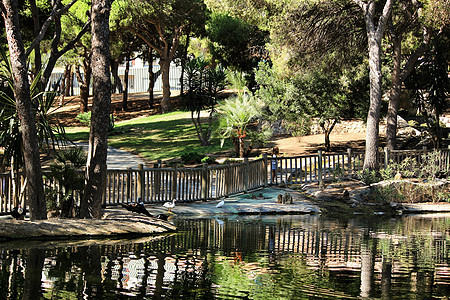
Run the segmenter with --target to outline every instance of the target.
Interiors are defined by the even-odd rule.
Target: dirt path
[[[278,146],[282,155],[286,156],[291,156],[315,153],[319,150],[325,150],[324,143],[325,138],[323,134],[318,134],[316,135],[311,135],[300,137],[274,137],[271,146]],[[330,138],[332,147],[331,152],[343,152],[347,151],[347,148],[352,148],[352,150],[363,150],[365,143],[365,133],[352,133],[350,134],[331,134]]]

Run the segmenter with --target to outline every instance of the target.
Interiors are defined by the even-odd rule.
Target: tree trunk
[[[365,155],[363,168],[371,170],[378,169],[377,159],[379,139],[379,124],[382,92],[381,89],[381,81],[382,77],[381,68],[381,41],[392,7],[392,0],[386,0],[382,14],[379,18],[377,27],[375,24],[375,0],[368,0],[367,3],[360,0],[354,0],[363,10],[365,20],[368,39],[369,62],[370,96],[370,101],[367,122]]]
[[[76,69],[77,80],[79,81],[80,85],[80,111],[81,113],[88,112],[88,108],[89,90],[91,79],[92,70],[91,65],[91,59],[89,54],[85,53],[85,57],[83,62],[84,70],[84,77],[81,76],[81,73],[78,65]]]
[[[402,35],[392,32],[392,36],[394,52],[394,63],[392,73],[392,86],[389,95],[389,102],[387,118],[386,137],[386,145],[388,149],[392,150],[396,149],[397,114],[398,116],[398,105],[400,94],[400,89],[402,84],[412,71],[418,59],[423,55],[427,48],[431,39],[431,36],[427,27],[423,27],[423,42],[408,58],[402,70],[401,69],[401,49]]]
[[[115,59],[111,60],[111,71],[113,80],[112,93],[116,93],[117,90],[120,93],[124,92],[123,91],[123,89],[121,81],[119,75],[118,76],[119,61],[118,59]]]
[[[184,76],[185,64],[187,60],[187,56],[190,39],[190,27],[188,27],[186,35],[186,42],[185,46],[183,50],[183,56],[181,60],[181,66],[180,85],[180,95],[182,96],[184,93]]]
[[[397,117],[400,93],[400,87],[401,83],[400,79],[401,63],[401,43],[402,37],[392,32],[393,54],[393,60],[392,79],[392,84],[391,88],[389,92],[389,100],[387,116],[386,139],[386,147],[390,150],[395,150],[396,148]]]
[[[21,125],[26,176],[28,181],[28,202],[30,209],[30,220],[47,219],[47,213],[43,185],[42,172],[39,154],[39,147],[35,122],[35,117],[32,106],[27,71],[27,65],[24,46],[20,32],[19,24],[17,0],[2,0],[3,5],[2,12],[4,20],[10,56],[11,66],[13,75],[13,85],[17,111]]]
[[[123,97],[122,102],[122,111],[126,111],[128,108],[128,98],[129,80],[129,76],[130,62],[129,64],[130,59],[130,55],[128,52],[125,59],[126,68],[125,66],[124,81]]]
[[[148,57],[149,69],[148,71],[149,75],[149,85],[148,89],[149,95],[149,101],[148,101],[150,109],[153,109],[154,105],[154,91],[155,79],[155,75],[153,71],[153,50],[150,46],[149,48],[149,59]]]
[[[64,95],[66,96],[70,96],[70,93],[72,85],[72,80],[73,82],[72,75],[72,65],[69,70],[68,77],[67,75],[65,88]]]
[[[161,57],[159,62],[161,70],[162,81],[163,89],[163,95],[161,101],[161,113],[167,113],[169,110],[170,102],[170,79],[169,75],[170,65],[170,60],[166,58]]]
[[[70,78],[71,65],[69,64],[68,63],[65,67],[61,85],[60,88],[59,105],[62,106],[63,104],[64,99],[66,90],[66,86],[68,85],[68,78]]]
[[[93,101],[89,142],[89,146],[86,175],[86,184],[80,207],[80,216],[83,218],[101,218],[101,212],[102,198],[106,181],[107,165],[106,167],[107,149],[107,143],[111,97],[109,37],[109,17],[111,6],[111,0],[93,0],[91,9],[92,27],[91,31],[92,57],[93,93]]]
[[[74,94],[74,76],[75,76],[74,72],[71,72],[70,79],[69,83],[70,82],[69,88],[70,86],[70,91],[68,96],[73,96]]]

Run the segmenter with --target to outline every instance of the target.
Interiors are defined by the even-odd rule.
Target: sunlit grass
[[[131,152],[138,155],[148,161],[153,161],[159,159],[163,160],[180,157],[183,152],[197,152],[203,154],[215,153],[230,149],[232,146],[230,142],[225,143],[224,148],[220,148],[220,142],[218,138],[213,138],[212,145],[204,147],[201,146],[196,134],[195,127],[191,121],[189,112],[176,111],[168,114],[143,117],[116,123],[113,131],[108,140],[108,145],[113,147]],[[85,127],[81,128],[66,128],[68,139],[74,141],[88,141],[89,128]]]

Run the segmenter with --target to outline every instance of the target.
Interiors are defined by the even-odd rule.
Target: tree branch
[[[379,37],[381,38],[382,33],[389,18],[392,8],[392,0],[386,0],[385,6],[384,6],[382,14],[380,17],[377,28],[377,36],[381,36]]]
[[[84,25],[82,29],[75,38],[66,45],[62,50],[58,51],[59,56],[63,55],[65,53],[73,48],[74,46],[88,30],[90,26],[91,20],[89,19]]]
[[[54,17],[60,16],[70,8],[77,0],[73,0],[68,4],[60,9],[57,9],[61,1],[62,0],[57,0],[52,10],[51,14],[47,19],[42,26],[40,31],[38,35],[34,40],[29,47],[26,52],[26,56],[28,57],[35,47],[37,47],[44,37],[45,34],[52,21],[56,18]]]
[[[139,32],[135,30],[135,29],[131,27],[127,27],[127,29],[135,34],[143,40],[148,46],[152,48],[156,51],[157,51],[161,56],[163,52],[161,48],[157,47],[150,41]]]
[[[408,59],[400,75],[400,82],[403,82],[410,73],[414,68],[415,64],[419,58],[423,55],[427,48],[430,42],[431,38],[430,29],[426,27],[423,27],[424,34],[424,38],[422,43],[411,55]]]

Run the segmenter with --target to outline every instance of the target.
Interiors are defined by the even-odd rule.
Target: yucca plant
[[[8,57],[4,51],[0,49],[0,54],[2,59],[0,67],[0,147],[5,148],[1,158],[1,162],[3,166],[10,165],[13,160],[15,170],[23,166],[22,141],[22,136],[20,130],[20,123],[16,108],[16,103],[14,97],[11,68]],[[31,97],[35,114],[37,132],[42,146],[44,143],[54,149],[60,142],[65,139],[65,132],[63,127],[53,113],[58,107],[54,105],[58,94],[56,91],[50,91],[44,92],[39,90],[39,86],[41,73],[38,73],[32,82],[30,88]]]
[[[261,110],[260,106],[253,97],[246,93],[242,93],[241,95],[231,97],[220,103],[217,109],[219,113],[219,120],[218,133],[221,139],[222,146],[226,138],[230,138],[234,145],[237,157],[243,157],[251,150],[253,142],[257,140],[265,140],[269,138],[272,133],[268,130],[263,130],[260,132],[250,129],[249,126],[261,116]],[[244,141],[249,140],[248,146]]]
[[[82,148],[76,147],[60,151],[56,153],[55,161],[56,162],[50,165],[51,174],[50,181],[56,180],[59,184],[59,189],[51,192],[58,197],[52,199],[55,201],[59,198],[59,203],[52,203],[52,207],[61,209],[61,217],[75,217],[74,204],[75,206],[74,200],[75,192],[81,192],[84,187],[84,175],[80,171],[86,164],[86,156]],[[51,190],[52,185],[46,188],[47,190]]]
[[[18,187],[16,173],[24,164],[22,133],[20,127],[21,126],[16,107],[16,102],[14,98],[13,79],[12,69],[8,58],[4,50],[0,48],[0,55],[1,59],[0,64],[0,147],[4,149],[0,156],[0,163],[2,168],[9,166],[12,176],[13,185],[14,205],[18,205],[17,201]],[[43,92],[39,91],[39,82],[41,75],[40,73],[36,75],[30,87],[30,91],[35,115],[38,138],[42,145],[43,142],[54,147],[60,140],[64,139],[64,129],[51,114],[56,97],[56,92]]]

